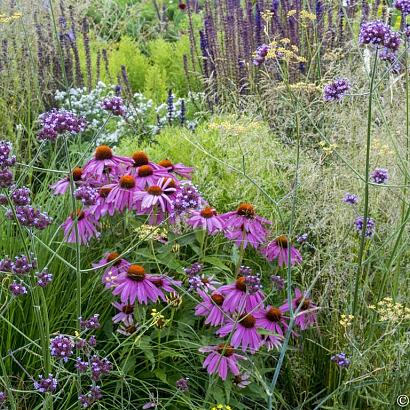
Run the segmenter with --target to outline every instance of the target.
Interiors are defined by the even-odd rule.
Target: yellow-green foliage
[[[121,73],[121,65],[125,65],[128,76],[131,86],[134,91],[141,91],[144,87],[146,75],[149,68],[149,63],[148,58],[143,55],[135,42],[130,37],[124,36],[121,40],[112,47],[109,52],[109,63],[110,71],[114,78],[116,78],[117,74]]]
[[[144,89],[144,96],[152,100],[158,104],[166,101],[167,96],[168,84],[167,79],[167,75],[164,69],[157,65],[152,65],[154,66],[149,67],[146,75],[146,79]]]

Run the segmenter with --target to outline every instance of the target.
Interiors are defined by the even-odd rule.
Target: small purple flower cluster
[[[4,404],[7,400],[7,393],[4,391],[0,391],[0,405]]]
[[[186,392],[189,390],[189,378],[185,377],[176,381],[176,386],[179,391]]]
[[[388,171],[387,169],[377,168],[371,173],[370,177],[372,181],[373,182],[377,184],[383,184],[387,182],[388,178]]]
[[[6,218],[10,220],[16,218],[19,223],[23,226],[35,228],[39,230],[43,230],[47,228],[53,221],[51,217],[45,212],[43,212],[38,209],[36,209],[29,205],[25,206],[17,206],[14,211],[12,209],[8,209],[5,214]]]
[[[55,391],[57,387],[58,382],[56,378],[54,378],[53,374],[49,374],[47,378],[44,378],[43,375],[39,375],[39,376],[38,380],[34,382],[34,388],[41,393],[47,393],[47,392],[51,393]]]
[[[265,44],[261,44],[257,49],[254,55],[253,62],[254,65],[258,67],[264,63],[267,55],[270,49],[270,46]]]
[[[62,109],[58,110],[53,108],[51,111],[44,113],[39,116],[39,121],[42,128],[38,134],[38,140],[49,140],[54,141],[60,134],[67,133],[74,135],[79,133],[85,130],[87,125],[86,120],[77,116],[73,113]]]
[[[25,187],[20,187],[22,188],[14,188],[11,192],[11,198],[13,202],[16,206],[22,206],[29,205],[31,202],[31,197],[30,199],[31,192],[29,188]]]
[[[11,155],[12,149],[13,148],[11,142],[2,140],[0,140],[0,188],[7,188],[11,186],[13,182],[13,174],[9,168],[15,165],[16,159],[15,155]]]
[[[96,329],[100,327],[99,316],[99,314],[94,314],[94,315],[90,317],[91,318],[85,320],[81,317],[79,318],[80,322],[80,325],[81,329],[86,330]]]
[[[101,106],[104,110],[109,111],[114,115],[117,116],[125,116],[127,110],[126,106],[125,106],[122,98],[118,96],[114,96],[112,97],[108,97],[102,101]]]
[[[349,193],[346,193],[343,199],[343,202],[348,203],[346,204],[354,205],[358,203],[359,199],[357,195]]]
[[[326,85],[325,84],[323,96],[325,101],[329,102],[332,101],[339,101],[347,94],[351,87],[350,82],[346,79],[336,79],[330,83]]]
[[[37,267],[37,262],[33,255],[31,255],[28,257],[25,255],[20,255],[15,257],[14,261],[6,256],[4,259],[0,260],[0,271],[13,273],[19,275],[23,275],[28,273]]]
[[[72,337],[63,335],[59,335],[50,340],[50,347],[51,355],[57,359],[61,359],[65,362],[67,362],[69,357],[73,354],[74,344]]]
[[[105,375],[109,374],[112,370],[112,365],[110,361],[106,358],[101,358],[97,355],[93,355],[90,359],[90,366],[91,376],[92,380],[96,381],[100,380],[103,375]]]
[[[271,275],[271,281],[273,284],[279,291],[284,289],[285,285],[285,282],[283,278],[278,275]]]
[[[45,268],[40,272],[36,272],[35,274],[37,281],[37,285],[44,288],[45,287],[53,280],[53,274],[49,273],[47,269]]]
[[[177,192],[173,201],[173,211],[175,215],[183,215],[191,210],[199,209],[203,201],[197,188],[190,182],[186,181],[187,182],[182,183],[180,188]]]
[[[397,51],[400,45],[400,37],[398,33],[394,32],[390,26],[381,21],[378,20],[364,23],[363,23],[360,30],[359,40],[360,44],[364,45],[368,44],[387,48],[393,51]]]
[[[371,218],[367,217],[367,226],[365,230],[365,237],[369,238],[373,237],[373,236],[375,232],[375,221]],[[361,234],[363,229],[364,221],[364,217],[360,216],[358,216],[355,221],[355,226],[358,233]]]
[[[9,286],[9,290],[13,296],[19,296],[27,294],[27,288],[22,284],[15,281],[13,281]]]
[[[91,186],[87,184],[84,184],[80,186],[80,187],[76,189],[75,194],[74,193],[76,199],[81,201],[83,205],[88,206],[95,205],[97,202],[99,196],[97,190]]]
[[[410,0],[395,0],[394,5],[394,7],[398,10],[405,16],[409,14],[410,14]]]
[[[261,275],[259,274],[253,274],[252,269],[249,267],[242,266],[240,269],[240,275],[244,277],[245,279],[245,285],[249,294],[255,294],[262,290]]]
[[[101,387],[96,385],[91,385],[89,390],[86,394],[82,394],[78,397],[79,401],[83,408],[87,408],[91,406],[94,403],[102,399],[103,396],[101,391]]]
[[[334,355],[331,357],[331,361],[335,362],[340,368],[347,368],[349,367],[351,363],[349,359],[347,358],[346,354],[342,352],[343,353],[341,353]]]

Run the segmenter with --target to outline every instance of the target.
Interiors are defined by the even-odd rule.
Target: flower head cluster
[[[41,393],[47,393],[47,392],[51,393],[55,391],[57,387],[57,383],[58,383],[56,378],[54,378],[53,374],[49,374],[47,378],[44,378],[41,374],[38,379],[38,380],[34,382],[34,388]]]
[[[410,1],[408,0],[395,0],[394,5],[395,8],[400,11],[403,15],[407,15],[410,14]]]
[[[186,181],[181,186],[176,193],[172,201],[173,203],[173,211],[175,215],[183,215],[191,210],[197,210],[201,205],[203,201],[197,188],[190,182]]]
[[[176,381],[176,385],[177,389],[183,392],[185,392],[189,390],[189,378],[185,377]]]
[[[388,178],[388,173],[387,169],[377,168],[371,173],[370,177],[372,181],[373,182],[377,184],[383,184],[387,182]]]
[[[331,101],[339,101],[347,94],[351,87],[350,82],[346,79],[337,79],[332,82],[324,86],[324,100],[328,102]]]
[[[83,205],[88,206],[95,205],[97,201],[98,197],[98,191],[94,188],[89,185],[83,184],[78,188],[76,189],[75,194],[74,193],[76,199],[81,201]]]
[[[27,227],[31,227],[35,228],[39,230],[43,230],[47,228],[51,224],[53,220],[47,213],[28,205],[25,206],[17,206],[14,213],[12,209],[8,209],[5,214],[6,218],[12,220],[16,218],[20,224]]]
[[[25,187],[20,187],[22,188],[16,188],[12,190],[11,194],[11,198],[15,206],[22,206],[29,205],[31,201],[30,196],[31,192],[29,188]]]
[[[349,359],[347,358],[346,354],[342,352],[334,355],[331,357],[331,361],[335,362],[340,368],[347,368],[349,367],[351,363]]]
[[[367,220],[367,225],[365,229],[365,237],[369,238],[373,237],[375,231],[375,227],[376,225],[374,219],[368,217]],[[360,235],[362,233],[364,222],[364,217],[360,216],[358,216],[355,220],[354,224],[357,231]]]
[[[12,153],[12,151],[13,147],[10,141],[0,140],[0,169],[4,170],[5,169],[14,165],[16,161],[16,157],[10,153]]]
[[[87,408],[89,407],[96,402],[102,399],[102,394],[101,389],[99,386],[95,385],[91,385],[89,390],[86,394],[82,394],[78,397],[79,401],[79,402],[83,408]]]
[[[123,116],[126,114],[127,110],[122,98],[118,96],[114,96],[112,97],[108,97],[103,100],[101,104],[101,106],[104,110],[109,111],[114,115],[119,116]]]
[[[99,314],[95,314],[88,319],[86,319],[86,320],[81,317],[79,318],[80,322],[81,329],[86,330],[96,329],[100,327],[99,316]]]
[[[397,51],[400,45],[400,37],[398,33],[394,32],[390,26],[381,21],[376,20],[371,22],[363,23],[360,30],[359,40],[360,44],[364,45],[369,44],[377,46],[385,47],[393,51]]]
[[[50,340],[50,349],[51,355],[57,359],[61,359],[65,362],[67,362],[69,357],[73,354],[74,343],[72,337],[62,335],[58,335]]]
[[[54,141],[60,134],[67,133],[74,135],[79,133],[85,130],[87,124],[84,118],[79,117],[70,111],[53,109],[51,111],[41,114],[39,118],[39,121],[42,128],[37,135],[40,140],[49,140]]]
[[[356,205],[358,203],[359,199],[357,195],[349,193],[346,193],[343,199],[343,203],[344,202],[351,205]]]
[[[22,284],[15,281],[14,281],[9,285],[9,289],[13,296],[19,296],[27,294],[27,288]]]
[[[44,269],[40,272],[36,272],[35,276],[36,276],[37,281],[37,285],[41,287],[46,287],[53,279],[53,274],[49,273],[47,269]]]
[[[112,369],[112,365],[110,361],[106,358],[101,358],[97,355],[93,355],[90,359],[90,366],[91,376],[92,380],[96,381],[100,380],[103,375],[106,375],[110,373]]]
[[[396,323],[401,322],[406,320],[410,320],[410,308],[404,305],[400,302],[394,302],[392,298],[386,297],[381,300],[375,305],[370,305],[369,308],[377,312],[379,316],[380,321],[387,322]]]
[[[27,255],[19,255],[18,257],[17,255],[11,265],[11,271],[16,274],[21,275],[29,273],[31,271],[37,267],[37,262],[35,258],[26,256]]]
[[[253,63],[257,67],[263,64],[270,48],[269,45],[263,44],[259,46],[254,54]]]

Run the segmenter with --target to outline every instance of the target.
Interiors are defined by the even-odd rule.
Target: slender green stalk
[[[363,223],[359,246],[358,261],[355,282],[354,295],[352,307],[352,314],[355,315],[357,308],[359,286],[362,278],[363,270],[363,259],[365,251],[366,237],[367,224],[369,212],[369,182],[370,160],[371,139],[372,123],[372,107],[374,88],[374,84],[377,67],[378,55],[378,49],[376,48],[373,67],[371,75],[368,107],[366,153],[365,173],[364,177],[365,181],[364,200],[364,208]]]

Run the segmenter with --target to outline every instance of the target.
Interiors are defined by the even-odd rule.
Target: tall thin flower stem
[[[368,107],[366,151],[366,157],[364,181],[365,185],[364,196],[364,209],[363,222],[358,255],[358,261],[355,282],[354,295],[352,309],[352,314],[355,315],[357,308],[358,297],[360,281],[361,281],[363,272],[363,257],[365,252],[366,234],[369,210],[369,182],[370,160],[371,139],[372,123],[372,108],[375,77],[377,68],[378,54],[378,48],[376,48],[371,76]]]

